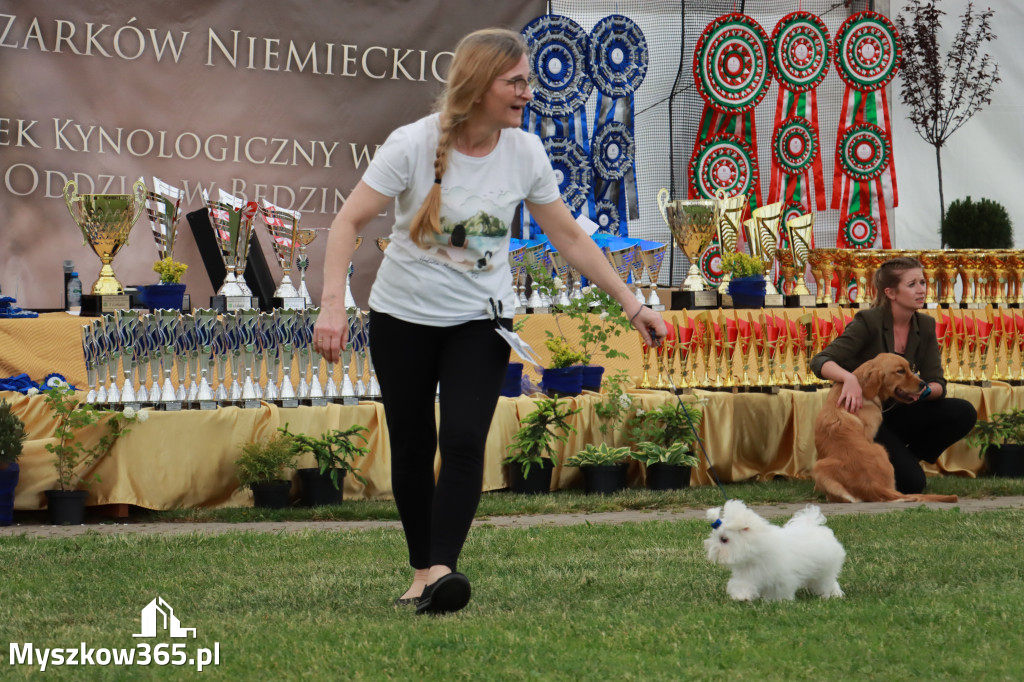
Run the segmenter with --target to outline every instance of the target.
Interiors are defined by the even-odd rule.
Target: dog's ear
[[[713,508],[706,510],[705,515],[707,520],[712,521],[716,520],[720,518],[721,508]]]
[[[870,400],[876,398],[881,388],[884,376],[884,372],[881,367],[872,364],[863,372],[859,378],[862,390],[863,397]]]

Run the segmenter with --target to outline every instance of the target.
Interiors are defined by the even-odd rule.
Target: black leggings
[[[508,366],[510,347],[496,331],[494,320],[479,320],[447,327],[435,327],[405,322],[386,314],[370,311],[370,348],[381,390],[391,447],[392,488],[408,545],[410,565],[417,570],[443,564],[454,571],[480,499],[483,477],[485,442]],[[435,485],[434,459],[439,444],[442,465]],[[440,384],[440,425],[435,421],[435,392]],[[511,329],[511,320],[502,320],[503,327]]]
[[[974,426],[978,416],[972,403],[962,399],[944,397],[933,401],[926,400],[907,405],[899,404],[883,413],[883,422],[874,440],[883,445],[889,454],[889,458],[894,468],[896,489],[905,494],[915,494],[923,492],[927,480],[918,459],[934,464],[943,451],[965,436]]]

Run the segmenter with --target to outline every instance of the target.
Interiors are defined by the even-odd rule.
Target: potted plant
[[[243,444],[242,453],[236,460],[236,476],[242,488],[248,487],[253,491],[254,507],[267,508],[283,508],[288,506],[290,502],[291,481],[285,478],[284,470],[295,468],[296,458],[292,434],[279,433],[264,439]]]
[[[152,310],[159,309],[174,309],[181,310],[183,306],[183,298],[186,286],[181,282],[181,278],[189,266],[173,260],[171,255],[155,262],[152,269],[160,275],[160,283],[153,285],[147,285],[142,288],[143,303]]]
[[[979,447],[979,456],[984,458],[986,471],[993,476],[1019,478],[1024,476],[1024,409],[1012,409],[1008,411],[992,414],[990,420],[978,420],[975,426],[965,439],[966,443],[973,447]]]
[[[575,396],[581,393],[583,385],[583,367],[589,359],[583,353],[570,347],[569,343],[562,337],[553,336],[545,340],[545,345],[551,353],[551,359],[543,374],[542,385],[546,394],[551,397]]]
[[[697,437],[695,431],[703,417],[699,405],[667,402],[652,410],[645,411],[639,410],[625,424],[626,439],[635,446],[636,452],[633,457],[647,464],[647,486],[656,489],[672,489],[688,485],[691,467],[698,463],[694,456],[684,457],[685,453],[692,453]],[[673,488],[659,487],[673,484]]]
[[[998,202],[984,198],[974,203],[969,195],[965,199],[953,201],[947,208],[941,224],[941,238],[946,247],[954,249],[982,248],[989,249],[1013,249],[1013,227],[1012,222],[1005,208]]]
[[[555,349],[551,346],[567,349],[558,355],[559,361],[582,365],[583,379],[582,390],[600,391],[604,368],[593,364],[598,357],[628,359],[627,355],[614,347],[612,340],[633,328],[617,301],[601,289],[594,287],[584,287],[580,298],[573,299],[566,305],[556,305],[552,307],[558,335],[548,330],[546,344],[553,354],[553,367],[555,360]],[[574,322],[577,328],[572,343],[562,327],[563,316]]]
[[[667,447],[648,441],[639,442],[631,456],[645,465],[647,487],[652,490],[675,490],[688,486],[692,467],[698,464],[697,458],[693,455],[690,443],[681,441]]]
[[[0,404],[0,526],[8,526],[12,524],[14,499],[15,490],[19,480],[20,470],[18,462],[26,436],[23,423],[17,415],[13,414],[12,406],[4,399]]]
[[[628,458],[631,450],[627,447],[612,447],[604,443],[587,445],[575,455],[566,460],[566,465],[580,468],[584,481],[584,487],[587,493],[598,493],[607,494],[616,492],[625,488],[627,483]]]
[[[287,425],[278,430],[292,439],[294,454],[312,453],[316,463],[314,467],[297,469],[300,481],[302,502],[307,506],[337,505],[343,503],[343,479],[349,472],[365,486],[367,481],[353,465],[354,459],[365,457],[369,452],[368,447],[357,445],[354,438],[366,443],[366,427],[355,425],[346,430],[337,429],[325,432],[318,438],[299,433],[289,433]]]
[[[45,401],[57,423],[52,442],[45,445],[46,450],[54,454],[54,466],[57,472],[58,488],[45,491],[50,520],[56,525],[80,525],[83,521],[88,486],[101,480],[98,475],[89,473],[95,464],[108,453],[118,439],[130,431],[129,422],[145,422],[149,414],[141,411],[137,412],[130,407],[119,413],[102,410],[91,404],[80,403],[73,389],[61,381],[43,392]],[[80,431],[96,425],[104,431],[93,447],[86,446]]]
[[[557,462],[558,453],[553,445],[557,442],[566,442],[570,432],[575,432],[575,428],[568,422],[569,418],[579,412],[579,408],[571,409],[568,403],[555,398],[537,400],[535,410],[521,420],[521,426],[507,447],[508,454],[502,462],[511,466],[511,488],[514,492],[532,494],[550,492],[552,472]]]
[[[734,306],[738,308],[763,308],[766,290],[765,263],[759,258],[753,257],[741,252],[731,252],[723,255],[721,261],[722,271],[731,275],[728,286],[728,293],[732,297]]]

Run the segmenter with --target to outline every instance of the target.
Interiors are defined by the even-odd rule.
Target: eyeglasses
[[[526,79],[522,77],[517,77],[512,79],[500,78],[496,79],[499,80],[504,81],[513,85],[515,94],[517,96],[522,96],[525,92],[527,87],[530,87],[531,91],[537,89],[537,79],[533,77]]]

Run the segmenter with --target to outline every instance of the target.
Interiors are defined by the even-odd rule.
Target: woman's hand
[[[645,343],[650,347],[657,347],[661,345],[667,334],[667,329],[661,314],[646,306],[641,306],[641,308],[630,321],[639,332]]]
[[[863,402],[863,397],[862,388],[855,376],[851,374],[842,384],[842,390],[837,404],[841,407],[845,407],[850,413],[857,413],[862,406]]]
[[[322,308],[313,332],[313,342],[314,350],[322,355],[328,363],[333,364],[339,362],[341,350],[348,345],[349,327],[346,311],[343,306],[330,306]]]

